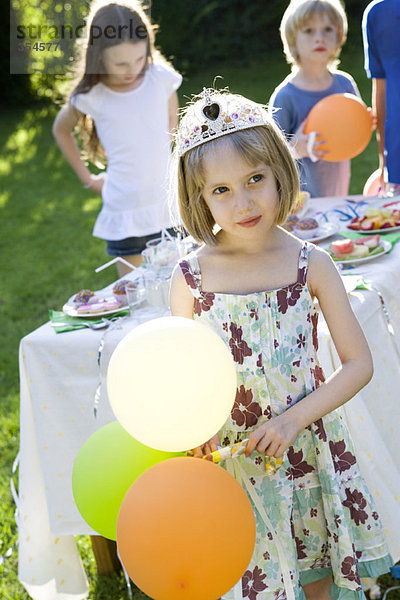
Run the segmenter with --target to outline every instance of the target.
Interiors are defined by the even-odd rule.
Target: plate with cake
[[[132,280],[127,279],[123,279],[117,281],[111,290],[94,291],[86,289],[81,290],[77,293],[70,297],[64,305],[62,309],[65,314],[72,317],[96,317],[112,315],[128,308],[128,302],[125,287],[128,282],[132,284]],[[140,286],[139,279],[137,285]]]

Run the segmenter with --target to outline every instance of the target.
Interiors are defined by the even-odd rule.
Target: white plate
[[[114,314],[119,312],[123,310],[128,310],[129,308],[127,305],[112,309],[104,311],[93,313],[78,313],[77,306],[73,301],[73,300],[76,295],[75,293],[63,306],[62,311],[67,315],[73,317],[81,317],[86,319],[91,318],[95,318]],[[98,291],[100,292],[94,292],[99,301],[106,298],[108,299],[113,298],[112,292],[106,293]]]
[[[310,236],[300,238],[307,241],[318,242],[326,239],[330,237],[338,232],[340,228],[338,224],[332,223],[326,222],[328,223],[323,223],[319,225],[319,228],[317,234],[312,235],[312,231],[310,231]],[[294,236],[297,233],[294,231]],[[303,230],[303,234],[305,233]]]
[[[388,233],[400,230],[400,226],[396,226],[389,228],[380,229],[372,230],[359,230],[353,229],[347,226],[347,229],[350,229],[351,231],[355,231],[356,233],[368,235],[374,235],[380,233],[385,234],[383,233]]]
[[[361,258],[356,259],[334,260],[335,264],[350,265],[356,265],[371,261],[382,256],[391,250],[392,246],[391,242],[385,241],[381,241],[379,245],[383,247],[383,252],[373,255],[368,256]]]

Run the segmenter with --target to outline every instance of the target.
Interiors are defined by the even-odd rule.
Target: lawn
[[[8,109],[0,115],[0,137],[3,141],[0,153],[0,216],[2,227],[0,261],[2,276],[0,283],[0,301],[2,312],[2,337],[0,367],[1,404],[0,415],[0,557],[10,550],[12,554],[0,562],[0,598],[6,600],[29,599],[17,578],[17,530],[14,519],[14,506],[9,484],[13,462],[18,452],[19,438],[19,409],[18,346],[21,338],[48,320],[48,309],[60,309],[68,294],[83,287],[98,289],[109,283],[117,275],[107,270],[96,275],[95,268],[108,260],[103,241],[92,237],[91,230],[100,206],[100,199],[83,188],[61,155],[52,138],[51,125],[58,108],[52,106],[26,110]],[[211,86],[216,75],[224,77],[216,83],[220,87],[229,86],[232,91],[245,94],[257,101],[266,102],[275,87],[289,71],[281,53],[271,53],[265,60],[248,65],[230,66],[220,65],[184,79],[180,92],[181,105],[193,93],[198,93],[204,85]],[[128,598],[123,577],[98,577],[88,537],[80,537],[78,541],[90,582],[90,600],[116,600]],[[364,153],[353,160],[351,193],[361,193],[364,182],[378,164],[376,143],[373,139]],[[343,56],[342,68],[352,73],[358,84],[364,100],[369,103],[370,85],[363,72],[361,50],[352,53],[350,47]],[[134,590],[134,600],[146,598],[140,591]],[[386,576],[385,587],[392,581]]]

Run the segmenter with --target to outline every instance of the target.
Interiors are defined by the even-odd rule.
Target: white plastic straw
[[[127,266],[132,269],[132,271],[136,270],[138,268],[133,265],[121,257],[117,257],[106,263],[95,269],[96,273],[108,267],[117,262],[121,262]]]

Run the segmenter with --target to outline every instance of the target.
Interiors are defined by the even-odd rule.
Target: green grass
[[[0,220],[2,228],[0,239],[0,308],[2,316],[0,355],[0,557],[11,547],[13,551],[0,568],[0,599],[29,599],[17,579],[17,530],[14,520],[14,507],[9,484],[12,466],[19,444],[19,407],[18,346],[21,338],[48,320],[48,310],[60,308],[69,294],[83,287],[98,289],[116,279],[116,272],[105,271],[95,275],[95,268],[108,260],[103,241],[92,237],[91,232],[95,218],[100,208],[100,199],[82,188],[53,141],[50,127],[58,109],[52,106],[28,110],[9,109],[0,115],[0,138],[3,142],[0,151]],[[222,75],[217,87],[229,86],[232,91],[244,94],[257,101],[266,102],[275,87],[289,71],[281,53],[272,53],[262,61],[240,66],[219,65],[185,79],[180,92],[182,105],[185,96],[200,92],[203,86],[212,86],[215,75]],[[79,546],[90,582],[90,600],[116,600],[128,598],[123,576],[101,577],[97,575],[88,537],[79,537]],[[366,179],[378,165],[376,144],[373,139],[365,152],[353,161],[351,193],[360,193]],[[367,103],[370,96],[370,85],[363,72],[360,51],[346,53],[341,67],[353,74]],[[137,590],[133,593],[136,600],[147,597]],[[385,588],[391,584],[391,578],[385,576]]]

